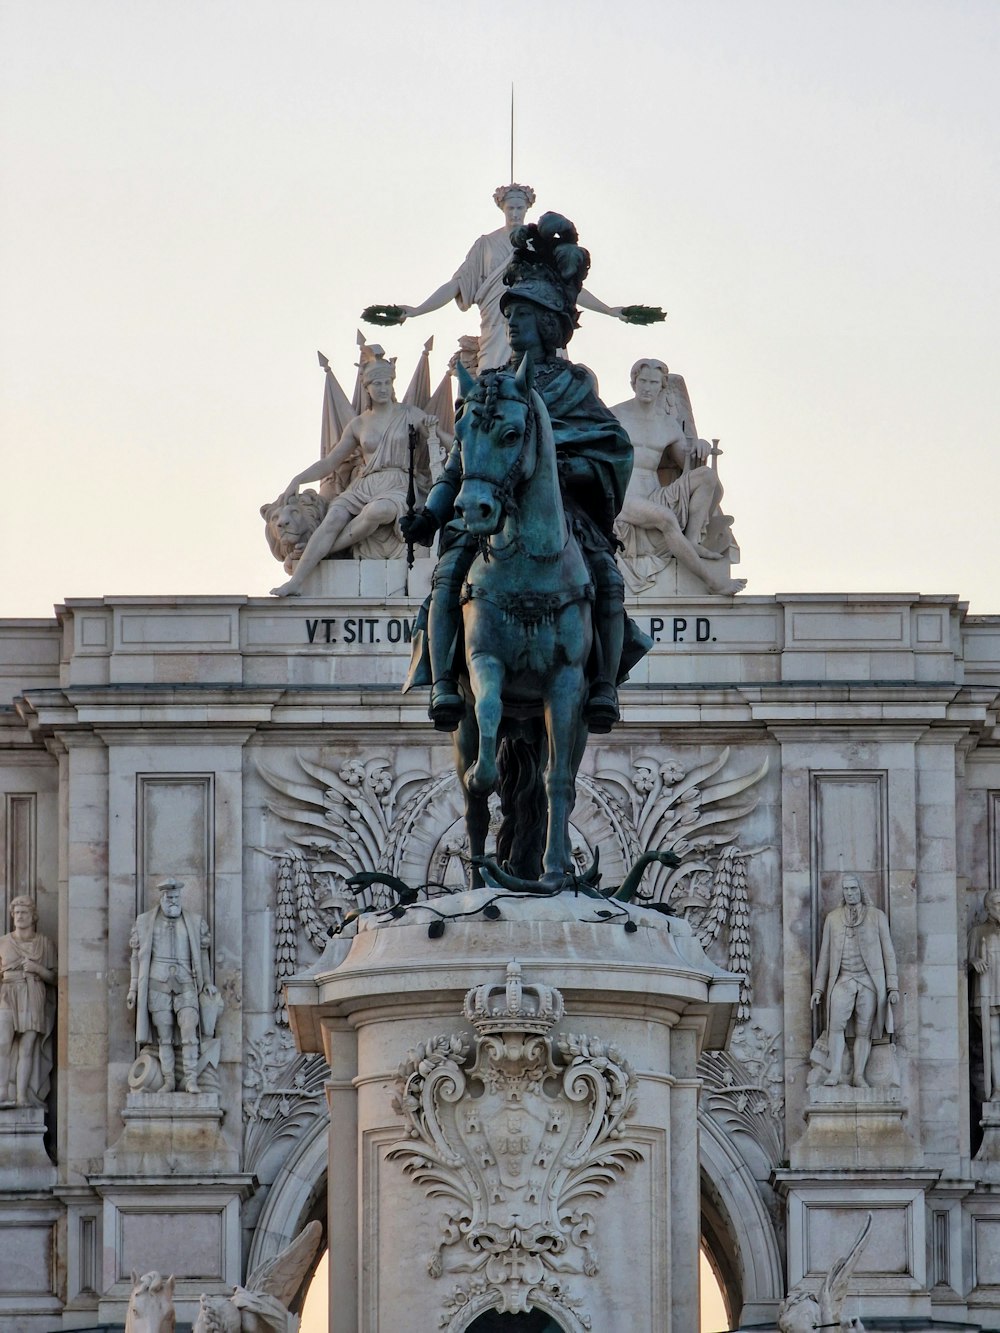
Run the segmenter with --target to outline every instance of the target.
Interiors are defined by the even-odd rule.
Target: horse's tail
[[[547,827],[547,809],[543,780],[547,757],[547,747],[544,728],[540,720],[502,725],[498,748],[499,792],[501,808],[501,821],[497,836],[497,860],[500,865],[508,864],[513,873],[524,879],[538,879],[541,875]]]

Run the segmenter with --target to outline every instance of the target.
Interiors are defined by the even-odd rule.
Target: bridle
[[[526,404],[527,409],[521,447],[505,475],[500,479],[481,473],[463,471],[462,481],[480,481],[492,489],[503,514],[516,513],[515,489],[523,477],[524,457],[529,445],[534,439],[537,426],[537,414],[529,394]],[[497,418],[498,387],[498,372],[490,372],[487,379],[485,400],[483,401],[481,428],[487,431],[491,430]]]

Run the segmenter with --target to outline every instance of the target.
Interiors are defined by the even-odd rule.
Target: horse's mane
[[[165,1285],[165,1280],[159,1272],[152,1271],[138,1277],[133,1284],[132,1293],[137,1295],[149,1293],[159,1293]]]

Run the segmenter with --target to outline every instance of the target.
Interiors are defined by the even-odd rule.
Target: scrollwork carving
[[[446,1300],[440,1326],[451,1328],[458,1312],[493,1309],[515,1315],[539,1306],[572,1317],[572,1327],[590,1328],[589,1318],[575,1311],[581,1302],[565,1288],[560,1275],[591,1277],[599,1272],[595,1219],[587,1203],[602,1198],[632,1164],[642,1159],[642,1151],[629,1137],[626,1123],[636,1107],[635,1075],[618,1047],[582,1034],[549,1035],[564,1014],[561,994],[553,987],[522,982],[520,964],[510,962],[504,986],[476,986],[466,996],[465,1015],[476,1034],[471,1044],[466,1033],[434,1036],[410,1052],[398,1071],[395,1107],[404,1120],[408,1134],[387,1153],[428,1196],[444,1202],[439,1235],[427,1265],[432,1277],[469,1273]]]

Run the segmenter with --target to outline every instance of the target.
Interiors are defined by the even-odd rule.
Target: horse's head
[[[476,381],[459,365],[458,372],[465,407],[455,429],[461,446],[463,481],[454,505],[456,514],[470,533],[483,538],[497,533],[511,508],[516,489],[533,475],[537,458],[538,436],[537,413],[533,403],[530,364],[525,357],[516,373],[509,370],[489,370]]]
[[[139,1276],[134,1270],[131,1275],[132,1284],[126,1316],[125,1333],[172,1333],[175,1329],[175,1315],[173,1297],[175,1277],[164,1278],[156,1271]]]

